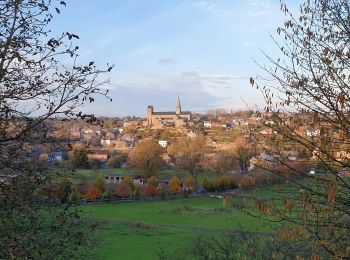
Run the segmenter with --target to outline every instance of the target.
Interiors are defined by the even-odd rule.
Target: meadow
[[[103,259],[156,259],[161,249],[174,254],[185,254],[186,259],[191,259],[185,253],[191,251],[191,245],[198,236],[206,236],[234,230],[245,230],[249,232],[263,231],[270,232],[275,228],[271,222],[249,216],[246,212],[257,213],[252,202],[241,197],[233,199],[230,204],[224,206],[222,198],[200,197],[200,198],[182,199],[167,201],[137,202],[92,205],[82,206],[83,211],[88,219],[98,222],[97,233],[100,243],[96,248],[96,254]],[[245,193],[245,195],[262,195],[266,198],[270,197],[273,187],[266,189],[257,189]]]

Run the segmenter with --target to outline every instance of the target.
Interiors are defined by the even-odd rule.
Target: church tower
[[[177,99],[176,111],[176,115],[180,115],[181,113],[181,107],[179,95]]]

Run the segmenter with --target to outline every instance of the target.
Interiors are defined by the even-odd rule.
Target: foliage
[[[79,110],[83,104],[94,102],[96,95],[106,95],[106,91],[99,89],[108,81],[98,76],[108,70],[99,70],[92,62],[81,65],[78,58],[78,48],[75,42],[79,37],[73,33],[66,32],[56,37],[49,28],[55,13],[60,14],[60,8],[66,5],[65,1],[51,0],[9,0],[0,2],[0,151],[1,180],[0,188],[0,259],[81,259],[88,258],[80,248],[88,243],[91,231],[85,220],[80,219],[80,213],[67,202],[71,188],[68,182],[59,183],[55,170],[44,167],[31,152],[41,146],[56,149],[61,143],[60,138],[48,134],[49,130],[54,131],[53,118],[68,120],[72,117],[77,117],[93,122],[95,117],[85,115]],[[53,188],[47,197],[45,187]],[[66,174],[60,168],[60,178]],[[85,165],[86,158],[78,163]]]
[[[154,176],[150,176],[152,177],[148,178],[147,183],[149,186],[157,187],[159,182],[158,183],[158,179]]]
[[[161,146],[153,139],[146,139],[141,141],[136,145],[134,153],[132,155],[132,161],[136,168],[140,170],[142,174],[146,177],[150,177],[156,174],[159,170],[163,162],[162,158],[163,150]]]
[[[87,149],[83,146],[80,145],[76,146],[75,146],[72,151],[71,151],[69,156],[71,162],[74,167],[87,167],[89,166],[88,153]]]
[[[188,171],[192,176],[196,177],[199,171],[203,169],[203,164],[205,149],[205,139],[203,135],[199,135],[195,138],[189,138],[185,137],[181,138],[177,138],[168,148],[169,153],[176,158],[176,164],[182,168]]]
[[[96,200],[101,198],[102,197],[102,193],[100,189],[95,186],[91,186],[87,192],[86,197],[91,200]]]
[[[202,187],[207,191],[212,191],[212,186],[210,181],[206,178],[204,178],[202,182]]]
[[[154,197],[158,195],[158,190],[156,189],[157,188],[151,185],[147,185],[149,186],[144,187],[143,191],[146,196]]]
[[[135,186],[133,181],[131,177],[129,176],[124,176],[123,181],[122,179],[122,183],[128,185],[131,190],[134,190]]]
[[[215,158],[212,160],[211,165],[211,166],[215,172],[220,173],[226,173],[233,170],[236,164],[235,156],[234,156],[233,152],[227,151],[220,151],[215,154]]]
[[[106,183],[104,178],[102,177],[104,176],[97,176],[95,180],[94,186],[100,190],[102,194],[103,193],[107,190],[107,188]]]
[[[118,186],[116,194],[117,195],[120,197],[130,197],[132,194],[132,190],[128,184],[124,183],[120,183]]]
[[[322,165],[323,171],[321,175],[307,175],[307,168],[289,164],[282,160],[277,160],[280,165],[275,172],[287,180],[298,184],[299,188],[291,193],[292,200],[285,201],[283,211],[278,205],[262,203],[258,207],[263,214],[281,216],[281,220],[287,224],[292,222],[299,235],[299,239],[311,245],[314,259],[326,258],[349,258],[350,254],[348,247],[350,240],[349,236],[350,226],[342,221],[349,218],[349,197],[350,183],[348,178],[343,177],[338,173],[347,165],[342,154],[346,154],[349,149],[348,141],[350,136],[349,117],[350,92],[349,83],[349,65],[350,51],[348,45],[350,35],[349,30],[350,5],[348,1],[332,1],[310,0],[303,3],[300,7],[300,15],[296,16],[289,11],[286,5],[282,2],[281,9],[287,18],[283,26],[277,29],[277,33],[281,36],[282,41],[276,39],[277,47],[281,52],[280,58],[274,59],[266,54],[272,68],[264,70],[270,77],[268,81],[260,83],[251,78],[251,84],[261,90],[266,102],[265,111],[270,112],[270,117],[277,123],[268,127],[275,132],[274,138],[275,147],[264,146],[263,148],[270,155],[280,155],[278,148],[293,144],[304,155],[311,155],[312,162],[317,165]],[[297,251],[280,249],[276,252],[286,258],[298,255]],[[295,240],[295,236],[291,232],[281,233],[283,239],[290,241]],[[305,125],[309,128],[309,135],[302,134],[302,130]],[[299,178],[306,178],[308,182],[300,182]],[[293,110],[293,114],[288,113]]]
[[[101,165],[101,161],[97,159],[91,158],[93,159],[89,159],[88,162],[88,164],[91,169],[100,169]]]
[[[241,146],[239,146],[236,150],[235,155],[236,153],[237,160],[239,161],[240,169],[241,173],[246,173],[248,169],[249,163],[249,156],[248,151],[245,147]]]
[[[172,194],[176,194],[180,193],[181,189],[181,181],[177,176],[173,176],[170,181],[169,184],[168,188],[170,193]]]
[[[126,162],[127,158],[124,154],[119,154],[115,155],[111,158],[108,161],[109,167],[116,168],[120,168],[122,164],[122,163]]]
[[[192,192],[192,191],[196,191],[197,189],[197,183],[194,177],[193,176],[189,176],[185,179],[184,183],[184,187],[189,191]]]

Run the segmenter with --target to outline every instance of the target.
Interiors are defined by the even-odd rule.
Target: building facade
[[[182,127],[187,121],[191,120],[191,112],[189,111],[182,111],[181,108],[180,98],[178,97],[177,101],[176,110],[173,112],[156,112],[154,111],[153,106],[148,106],[147,109],[147,125],[157,127],[170,126]]]

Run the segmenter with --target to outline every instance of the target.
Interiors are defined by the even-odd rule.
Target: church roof
[[[176,115],[176,112],[172,111],[170,112],[153,112],[153,115]],[[189,111],[180,111],[182,112],[178,115],[187,115],[192,113]]]

